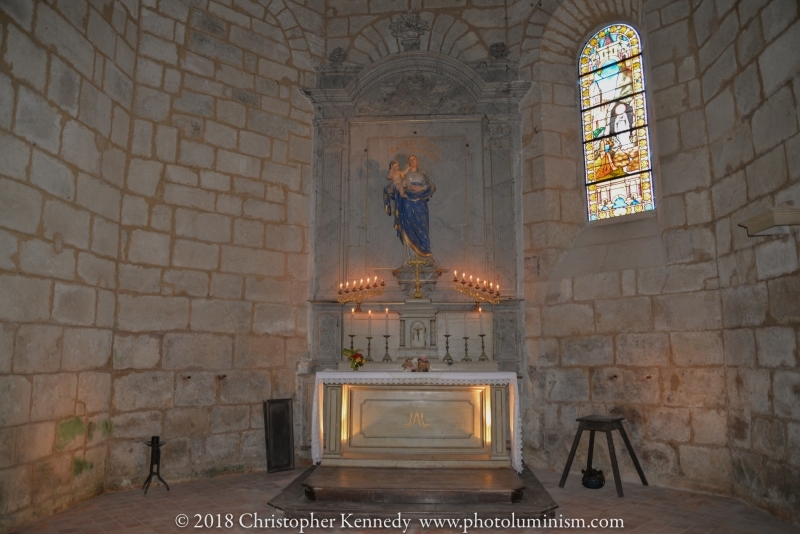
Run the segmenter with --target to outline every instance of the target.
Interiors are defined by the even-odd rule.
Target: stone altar
[[[452,373],[317,372],[312,419],[312,460],[327,465],[347,465],[357,467],[511,467],[518,472],[522,472],[521,424],[516,374],[499,372],[479,373]],[[507,439],[512,446],[507,450]]]

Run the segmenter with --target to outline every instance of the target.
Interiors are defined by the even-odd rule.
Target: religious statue
[[[416,155],[408,155],[406,168],[401,171],[399,161],[393,160],[389,165],[389,171],[387,178],[391,183],[384,188],[384,206],[388,215],[394,215],[394,227],[404,247],[407,263],[415,258],[425,260],[425,263],[433,264],[433,257],[430,246],[428,201],[435,191],[435,186],[426,172],[419,168],[419,161]]]

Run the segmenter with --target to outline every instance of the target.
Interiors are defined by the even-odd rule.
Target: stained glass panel
[[[641,43],[638,35],[632,27],[620,23],[601,29],[586,44],[580,58],[580,80],[584,151],[589,220],[597,220],[651,210],[655,207],[653,195],[648,123],[641,53]]]

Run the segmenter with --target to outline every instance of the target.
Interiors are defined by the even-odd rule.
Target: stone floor
[[[173,484],[169,493],[161,486],[152,487],[145,497],[137,490],[103,495],[33,524],[19,531],[23,533],[90,533],[121,532],[151,533],[211,530],[226,532],[243,532],[274,529],[243,528],[237,524],[232,528],[225,528],[225,515],[231,513],[235,524],[243,514],[257,513],[260,518],[268,518],[275,512],[266,503],[303,471],[299,470],[273,474],[260,473],[240,475]],[[623,485],[625,498],[617,498],[612,480],[601,490],[587,490],[580,485],[579,472],[574,470],[564,489],[558,488],[559,473],[535,470],[535,474],[559,504],[555,517],[568,518],[601,519],[622,518],[625,531],[653,533],[748,533],[771,534],[800,532],[799,528],[735,499],[627,483]],[[403,532],[392,528],[369,530],[342,527],[341,522],[336,528],[315,530],[311,532]],[[415,534],[435,531],[413,523],[406,532]],[[178,514],[188,515],[188,525],[182,529],[175,525]],[[203,518],[213,522],[213,526],[198,528],[196,514],[202,514]],[[543,529],[514,531],[543,533],[560,531],[555,529]],[[593,532],[611,532],[620,530],[596,528]],[[461,527],[438,532],[464,532]],[[244,515],[245,526],[249,526],[252,516]],[[216,528],[218,513],[223,528]],[[297,528],[285,532],[299,532]],[[495,528],[495,532],[506,530]]]

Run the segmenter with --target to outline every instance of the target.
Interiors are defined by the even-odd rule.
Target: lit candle
[[[369,310],[368,315],[368,336],[371,337],[371,310]]]
[[[350,331],[350,335],[353,335],[354,331],[354,316],[355,308],[353,308],[351,312]]]
[[[449,322],[448,315],[449,314],[445,313],[446,335],[447,333],[449,336]]]
[[[389,336],[388,335],[388,306],[385,311],[385,335]]]
[[[479,306],[479,318],[480,330],[480,334],[481,334],[485,333],[483,331],[482,314],[482,310]]]

